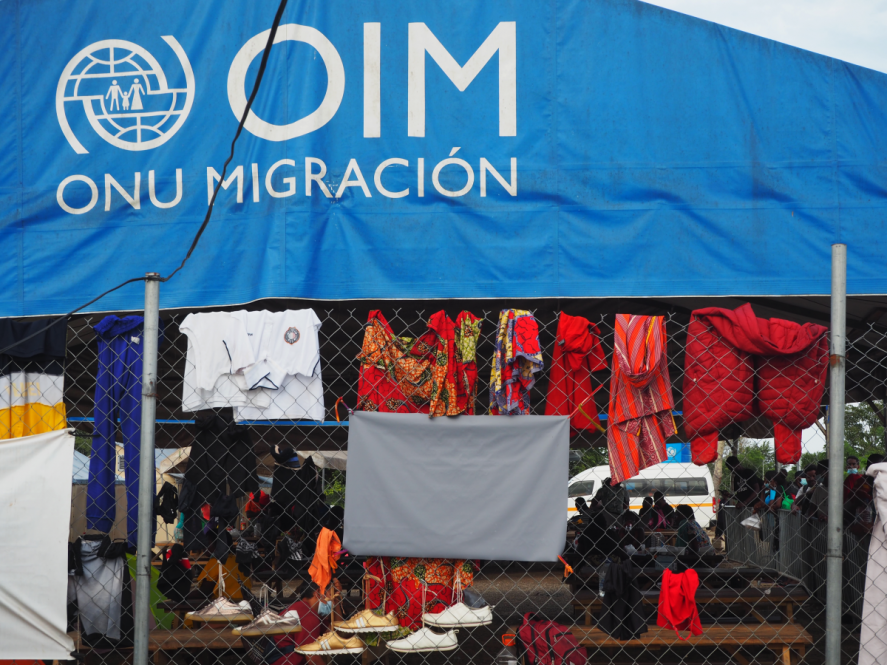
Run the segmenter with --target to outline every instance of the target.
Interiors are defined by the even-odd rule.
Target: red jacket
[[[595,429],[603,432],[593,396],[591,373],[606,369],[607,364],[601,347],[599,329],[583,317],[574,317],[561,312],[553,354],[545,415],[570,415],[571,435],[576,435],[578,430]]]
[[[695,600],[695,594],[699,585],[698,575],[695,570],[689,569],[682,573],[674,574],[671,570],[667,569],[663,571],[658,609],[657,626],[674,629],[675,631],[688,630],[694,635],[702,635],[702,628],[697,606]]]
[[[731,423],[738,423],[760,415],[773,421],[777,461],[784,464],[797,462],[801,454],[801,432],[817,419],[824,390],[828,360],[827,328],[812,323],[800,324],[779,319],[760,319],[755,316],[749,303],[734,310],[707,308],[692,312],[689,328],[685,363],[683,416],[685,432],[691,440],[692,460],[699,465],[711,462],[717,457],[718,432]]]

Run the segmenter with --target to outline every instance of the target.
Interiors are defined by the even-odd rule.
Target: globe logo
[[[80,103],[93,130],[104,140],[115,147],[130,151],[150,150],[167,142],[183,125],[192,107],[195,90],[195,79],[187,55],[173,36],[162,36],[178,59],[184,73],[185,88],[170,88],[164,71],[153,55],[142,47],[129,41],[113,39],[98,41],[83,49],[70,60],[59,79],[56,97],[56,110],[61,129],[72,148],[79,154],[88,154],[87,150],[76,137],[66,114],[70,103]]]

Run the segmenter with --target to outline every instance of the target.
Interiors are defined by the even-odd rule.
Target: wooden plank
[[[728,589],[698,589],[694,600],[699,604],[715,603],[728,604],[738,601],[754,605],[759,602],[778,603],[789,601],[801,603],[809,599],[809,595],[803,587],[775,587],[771,589],[762,589],[750,587],[742,590]],[[584,589],[576,592],[574,596],[574,602],[580,602],[593,601],[600,598],[599,594],[591,590]],[[655,589],[640,592],[645,602],[658,602],[660,591]]]
[[[722,648],[726,651],[741,665],[749,665],[749,661],[741,652],[737,646],[731,645],[722,645]]]
[[[207,649],[220,650],[242,647],[240,637],[233,634],[229,625],[222,630],[217,630],[211,627],[203,627],[198,629],[154,630],[149,633],[149,651],[169,651],[179,649]]]
[[[617,640],[598,628],[573,627],[572,632],[581,644],[601,647],[612,646],[633,647],[631,646],[645,647],[649,645],[674,646],[689,646],[756,645],[765,646],[777,644],[790,646],[797,645],[812,644],[813,640],[809,633],[796,624],[770,624],[750,625],[739,624],[727,626],[704,626],[702,635],[682,639],[673,630],[652,626],[639,639],[624,641]]]

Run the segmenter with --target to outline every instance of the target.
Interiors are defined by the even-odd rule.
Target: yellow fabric
[[[66,411],[64,403],[49,406],[38,403],[33,403],[0,409],[0,439],[16,438],[65,429],[67,427],[66,420]]]
[[[224,596],[234,601],[243,600],[242,587],[251,590],[251,579],[242,574],[235,560],[235,556],[232,552],[228,557],[225,563],[222,567],[224,579]],[[197,579],[198,587],[203,580],[210,580],[216,583],[213,592],[215,598],[220,597],[219,573],[220,567],[218,559],[212,558],[203,569]]]

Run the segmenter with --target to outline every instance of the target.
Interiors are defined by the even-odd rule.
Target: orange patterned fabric
[[[404,580],[409,579],[430,584],[440,584],[453,588],[455,584],[456,570],[460,572],[460,581],[463,588],[473,585],[474,570],[473,565],[465,560],[408,558],[404,559],[392,557],[390,561],[391,578],[394,583],[399,583]]]
[[[607,432],[611,478],[614,483],[636,476],[641,470],[666,460],[665,440],[677,431],[671,411],[674,405],[666,355],[666,332],[664,316],[640,316],[619,314],[616,318],[612,374]]]
[[[481,322],[469,312],[461,312],[455,325],[443,310],[434,314],[429,319],[427,331],[417,339],[395,336],[381,312],[374,310],[370,314],[359,359],[361,363],[358,391],[358,409],[368,411],[411,413],[429,413],[430,417],[450,416],[466,413],[473,414],[476,391],[476,366],[474,352]]]
[[[455,591],[458,571],[460,585],[465,588],[473,584],[475,567],[471,561],[459,560],[384,557],[372,557],[364,564],[367,572],[367,608],[376,609],[384,606],[384,612],[395,612],[401,626],[415,630],[422,625],[422,614],[426,612],[439,612],[454,603],[457,598]]]
[[[432,391],[432,359],[431,348],[419,340],[396,337],[380,311],[374,309],[369,315],[361,352],[358,357],[361,363],[358,391],[358,409],[368,411],[411,413],[428,413]]]

